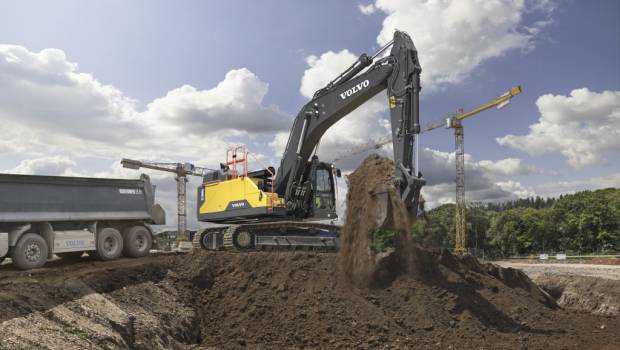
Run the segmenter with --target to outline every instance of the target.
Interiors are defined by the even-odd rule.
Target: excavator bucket
[[[392,217],[390,201],[390,194],[387,187],[384,186],[376,190],[371,193],[372,202],[372,209],[373,213],[371,213],[375,219],[376,225],[376,229],[382,230],[384,229],[388,229],[392,220],[389,219]]]

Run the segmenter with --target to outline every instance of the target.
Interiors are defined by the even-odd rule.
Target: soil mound
[[[564,311],[520,270],[481,263],[471,257],[456,257],[446,250],[428,250],[407,240],[409,223],[396,193],[383,186],[391,181],[393,166],[384,158],[370,157],[349,179],[349,211],[342,239],[344,246],[340,254],[311,252],[218,252],[199,250],[183,255],[166,255],[109,262],[88,262],[27,272],[0,271],[0,348],[179,349],[296,348],[414,348],[465,349],[476,348],[509,349],[539,348],[552,349],[616,349],[620,346],[617,334],[620,318]],[[378,190],[385,190],[391,210],[388,226],[400,233],[394,249],[382,255],[370,252],[368,231],[378,228],[373,198]]]
[[[111,263],[98,262],[48,268],[33,272],[0,271],[0,348],[180,349],[303,348],[436,348],[442,349],[485,348],[499,349],[536,348],[556,349],[618,348],[617,330],[620,326],[620,317],[609,318],[581,312],[568,312],[556,307],[552,300],[518,270],[501,268],[480,263],[470,258],[459,259],[444,251],[423,251],[436,270],[431,277],[419,278],[409,274],[399,274],[389,286],[381,288],[357,288],[343,282],[338,271],[336,254],[308,252],[263,252],[241,253],[199,251],[184,255],[160,256],[136,260],[128,259]]]

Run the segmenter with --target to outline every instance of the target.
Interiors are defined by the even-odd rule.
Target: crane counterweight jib
[[[134,160],[122,158],[121,163],[123,166],[125,168],[137,170],[140,168],[140,164],[141,162]]]

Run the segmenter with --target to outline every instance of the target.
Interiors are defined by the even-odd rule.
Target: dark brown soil
[[[429,250],[408,241],[400,241],[394,253],[378,257],[368,251],[368,243],[357,244],[367,236],[363,230],[374,227],[369,193],[358,190],[359,203],[350,203],[349,210],[361,210],[361,216],[350,212],[347,218],[354,218],[344,230],[342,254],[307,252],[258,252],[242,253],[197,251],[183,255],[165,255],[135,260],[128,259],[108,263],[84,261],[74,265],[59,265],[30,272],[17,272],[4,267],[0,270],[0,348],[184,349],[295,348],[512,349],[620,349],[620,318],[564,310],[521,271],[478,262],[472,257],[459,258],[446,251]],[[391,176],[382,170],[383,160],[376,158],[368,163],[370,174]],[[351,186],[358,189],[365,177],[349,178]],[[398,214],[400,205],[393,195],[390,199]],[[366,178],[370,185],[380,185],[371,178]],[[395,220],[390,227],[403,227]]]
[[[423,277],[400,274],[389,286],[382,288],[357,288],[341,281],[336,254],[293,252],[276,252],[234,253],[197,251],[188,255],[164,256],[111,263],[88,262],[39,270],[30,275],[13,271],[0,271],[0,348],[62,348],[125,349],[130,341],[127,324],[131,315],[136,316],[134,348],[143,349],[236,348],[345,348],[362,347],[466,349],[473,348],[506,349],[537,348],[558,349],[616,349],[619,345],[620,318],[598,316],[582,312],[565,311],[556,307],[554,302],[518,270],[482,265],[472,259],[457,259],[447,252],[424,252],[429,274]],[[4,279],[7,274],[15,278]]]
[[[206,254],[202,253],[193,257],[205,262],[199,281],[206,276],[210,286],[194,296],[203,316],[202,344],[227,348],[247,344],[274,347],[345,348],[358,347],[431,348],[552,348],[612,348],[620,344],[615,331],[620,325],[619,318],[599,318],[586,314],[571,314],[557,308],[554,302],[518,270],[503,269],[490,265],[481,265],[473,259],[457,259],[447,252],[427,252],[424,258],[434,272],[421,279],[401,274],[387,288],[354,288],[340,281],[338,272],[334,270],[335,256],[310,253],[294,253]]]

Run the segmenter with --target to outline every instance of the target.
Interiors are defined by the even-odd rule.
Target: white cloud
[[[285,131],[287,132],[281,132],[277,133],[269,143],[268,145],[270,149],[272,149],[276,157],[279,156],[283,155],[283,153],[286,147],[289,137],[289,131]]]
[[[422,189],[429,208],[446,203],[453,203],[455,199],[455,179],[456,175],[455,164],[455,153],[444,152],[427,148],[420,152],[420,169],[427,181],[427,185]],[[512,186],[505,182],[496,182],[488,171],[477,162],[467,153],[465,159],[465,185],[467,202],[486,202],[491,201],[495,202],[509,200],[527,196],[531,194],[524,191],[524,188],[517,182],[512,182]]]
[[[21,161],[16,167],[3,171],[7,173],[20,174],[45,175],[73,176],[77,176],[73,168],[77,165],[73,160],[66,157],[60,156],[47,156],[49,157],[44,157],[32,159],[28,159]]]
[[[268,91],[268,84],[262,81],[248,69],[243,68],[236,70],[231,70],[217,86],[209,90],[198,90],[192,86],[186,85],[168,92],[166,96],[157,99],[150,103],[144,115],[158,125],[162,124],[167,127],[179,127],[182,132],[201,136],[215,134],[225,131],[230,134],[245,133],[271,133],[275,131],[288,129],[290,122],[290,117],[279,110],[277,106],[263,106],[262,102]]]
[[[498,161],[482,160],[478,162],[478,165],[491,175],[502,176],[528,175],[531,174],[539,173],[538,169],[534,166],[522,163],[521,159],[515,158],[506,158]]]
[[[557,181],[535,185],[534,189],[537,194],[543,197],[557,197],[562,194],[572,193],[585,190],[593,190],[605,188],[620,188],[620,173],[615,173],[609,175],[591,178],[584,180],[562,181]]]
[[[540,29],[549,23],[548,18],[554,8],[553,2],[548,1],[546,6],[541,6],[535,1],[484,0],[434,1],[412,0],[376,0],[375,7],[387,15],[383,22],[383,27],[377,39],[378,44],[382,45],[391,40],[395,29],[407,31],[412,37],[418,51],[423,70],[422,81],[424,88],[432,90],[448,84],[460,83],[470,75],[473,70],[489,59],[499,57],[514,49],[528,50],[533,47],[536,35],[540,33]],[[535,21],[531,23],[523,23],[526,12],[530,16],[542,16],[543,20]]]
[[[364,4],[358,4],[358,8],[362,14],[366,15],[370,15],[376,12],[377,10],[374,4],[362,5]]]
[[[63,134],[70,137],[85,138],[95,141],[121,141],[129,135],[128,130],[142,131],[133,125],[135,101],[125,96],[116,88],[99,83],[89,74],[77,72],[77,65],[66,60],[64,52],[56,49],[45,49],[36,54],[23,47],[8,45],[0,45],[0,82],[3,87],[3,92],[0,96],[0,114],[5,122],[28,126],[46,131],[49,136]]]
[[[312,55],[307,57],[306,62],[310,68],[305,70],[301,80],[300,93],[307,98],[312,98],[313,94],[319,89],[324,87],[357,60],[357,56],[349,51],[345,49],[338,52],[328,51],[319,56]]]
[[[147,104],[146,110],[137,110],[137,101],[113,86],[100,83],[93,75],[80,72],[77,64],[69,61],[62,50],[48,48],[34,53],[21,46],[0,45],[0,117],[3,122],[3,136],[0,142],[0,152],[8,157],[25,159],[17,166],[6,170],[13,173],[130,178],[138,178],[141,172],[147,172],[158,187],[157,199],[167,210],[169,220],[175,221],[176,209],[176,185],[173,175],[151,171],[135,171],[123,169],[118,162],[124,157],[166,162],[189,161],[200,166],[213,167],[222,161],[227,147],[242,140],[261,157],[261,150],[274,133],[288,131],[292,119],[273,105],[265,105],[263,101],[269,86],[246,68],[229,71],[220,83],[209,89],[200,89],[187,85],[172,90]],[[201,180],[192,178],[188,186],[188,215],[195,220],[195,189]],[[92,170],[91,159],[112,164],[108,171]]]
[[[263,100],[268,91],[268,85],[247,69],[231,70],[217,86],[204,91],[188,85],[175,89],[149,103],[145,111],[137,111],[137,102],[113,86],[102,84],[89,74],[79,72],[78,65],[69,61],[62,50],[46,49],[37,53],[20,46],[0,45],[0,84],[4,87],[0,98],[0,116],[4,123],[3,127],[11,131],[0,146],[0,151],[9,152],[9,147],[2,145],[7,141],[12,145],[23,145],[20,154],[42,156],[50,154],[63,154],[74,158],[93,157],[112,159],[124,157],[145,158],[163,161],[189,160],[217,164],[234,137],[242,137],[254,140],[289,127],[291,118],[274,106],[264,106]]]
[[[620,150],[620,91],[613,91],[593,92],[586,88],[572,90],[569,96],[548,94],[539,97],[536,102],[540,115],[539,121],[529,127],[529,133],[523,136],[507,135],[497,139],[499,144],[508,146],[525,151],[532,155],[538,155],[553,152],[559,152],[567,158],[567,163],[576,168],[605,161],[607,154],[618,154]]]
[[[495,184],[505,191],[513,193],[520,198],[524,198],[533,197],[537,195],[531,188],[527,187],[516,181],[510,180],[508,181],[496,182]]]

